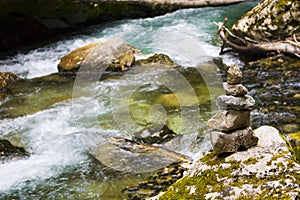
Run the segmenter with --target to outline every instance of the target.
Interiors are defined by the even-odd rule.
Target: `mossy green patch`
[[[291,137],[296,140],[299,140],[300,142],[300,131],[295,133],[289,134],[290,138]]]
[[[250,158],[248,159],[244,161],[243,160],[243,164],[248,165],[254,164],[258,162],[259,161],[255,158]]]

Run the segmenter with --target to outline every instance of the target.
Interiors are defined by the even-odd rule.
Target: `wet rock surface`
[[[104,43],[93,43],[77,49],[73,51],[69,54],[63,57],[58,65],[58,71],[63,74],[68,74],[66,73],[75,74],[81,67],[81,72],[93,72],[116,71],[123,71],[132,66],[135,60],[134,53],[134,48],[128,45],[120,38],[116,38],[108,40]]]
[[[9,91],[11,87],[14,83],[22,80],[21,78],[10,72],[0,72],[0,99],[4,97],[7,92],[9,92]]]
[[[247,62],[243,70],[244,76],[243,83],[248,88],[249,92],[255,99],[257,106],[252,113],[252,124],[254,128],[256,128],[265,124],[272,125],[281,131],[279,132],[286,134],[296,132],[300,130],[300,118],[299,114],[300,102],[300,89],[299,85],[300,79],[300,71],[299,73],[300,60],[289,56],[278,55],[267,58],[265,58],[255,61]]]
[[[29,156],[28,152],[26,152],[24,148],[20,147],[13,146],[9,141],[4,139],[0,139],[0,162],[2,162],[9,161],[9,160],[17,158],[21,158]]]
[[[133,141],[141,143],[154,144],[162,144],[167,142],[173,139],[176,135],[176,134],[165,125],[160,129],[158,129],[154,127],[152,128],[147,128],[141,131],[134,134]]]

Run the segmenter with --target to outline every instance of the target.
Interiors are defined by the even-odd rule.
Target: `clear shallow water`
[[[202,91],[204,86],[204,82],[189,83],[194,93],[185,88],[178,88],[175,92],[189,98],[181,100],[188,103],[188,113],[183,117],[181,111],[169,104],[163,109],[153,105],[164,104],[158,99],[168,99],[170,92],[159,86],[167,84],[156,76],[167,72],[158,68],[152,71],[143,70],[137,74],[127,74],[129,78],[123,77],[119,80],[109,80],[99,83],[95,83],[84,89],[91,90],[93,96],[88,95],[54,104],[47,109],[33,114],[0,121],[0,136],[17,141],[33,155],[27,159],[15,161],[0,165],[0,191],[3,198],[16,197],[23,199],[34,198],[76,199],[89,198],[116,199],[125,198],[120,191],[126,186],[135,185],[145,177],[149,172],[136,174],[131,171],[122,171],[102,165],[92,158],[87,152],[97,144],[97,138],[88,135],[98,133],[102,136],[110,136],[130,138],[132,133],[151,122],[167,115],[169,126],[183,136],[169,144],[164,145],[169,149],[193,157],[198,157],[210,147],[205,134],[205,122],[211,114],[211,101],[206,99],[208,94]],[[209,64],[202,64],[217,56],[219,51],[218,42],[216,38],[216,28],[211,22],[216,21],[223,21],[224,17],[236,19],[254,4],[250,2],[226,7],[181,10],[177,12],[154,18],[131,20],[124,20],[91,27],[74,36],[24,54],[19,54],[4,60],[0,60],[0,70],[13,72],[25,78],[31,78],[46,75],[57,72],[56,66],[62,56],[79,47],[92,42],[101,42],[114,37],[121,37],[129,44],[140,49],[146,54],[165,53],[171,56],[175,61],[184,66],[195,66],[200,65],[200,74],[206,76],[210,70]],[[134,126],[120,126],[120,117],[127,116],[125,111],[129,103]],[[165,75],[166,80],[177,81],[178,77],[173,74]],[[131,95],[126,99],[122,99],[123,95],[117,96],[126,92]],[[229,57],[225,57],[226,62],[239,62]],[[177,88],[176,85],[167,85],[167,89]],[[185,118],[183,130],[179,125]],[[197,120],[185,116],[196,116]],[[196,94],[196,101],[190,101]],[[217,88],[216,83],[206,82],[211,84]],[[135,167],[126,164],[130,169]],[[192,106],[200,104],[200,108]],[[114,110],[121,111],[114,114]]]

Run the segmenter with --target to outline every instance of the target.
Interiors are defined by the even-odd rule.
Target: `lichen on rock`
[[[217,156],[215,153],[211,152],[207,154],[195,163],[191,170],[181,179],[172,186],[163,194],[158,198],[161,199],[241,199],[295,199],[299,198],[300,186],[300,165],[294,161],[286,143],[281,137],[277,129],[269,126],[263,126],[253,131],[254,135],[260,139],[256,147],[252,147],[245,151],[241,151],[230,155],[221,155]]]
[[[265,0],[254,8],[243,16],[233,27],[233,29],[237,34],[241,35],[245,35],[251,38],[259,41],[276,40],[281,40],[292,36],[295,34],[299,34],[300,30],[300,5],[299,1],[285,0]]]

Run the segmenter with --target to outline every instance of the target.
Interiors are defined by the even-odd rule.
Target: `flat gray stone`
[[[226,82],[223,82],[223,87],[226,93],[226,95],[230,95],[238,97],[239,96],[243,96],[247,94],[248,92],[247,88],[241,84],[231,85]]]
[[[219,110],[231,109],[238,110],[251,110],[253,109],[255,105],[255,101],[252,96],[248,95],[242,96],[243,97],[238,97],[226,95],[219,95],[217,99],[216,104]]]
[[[238,67],[235,65],[231,65],[228,70],[227,73],[227,83],[230,84],[240,84],[242,80],[242,72],[239,67]]]
[[[227,110],[219,110],[208,122],[208,126],[214,129],[225,132],[232,130],[241,129],[250,126],[250,111]]]
[[[254,136],[253,131],[251,127],[247,127],[247,128],[240,130],[238,130],[234,132],[229,134],[218,131],[212,131],[211,134],[211,141],[213,148],[214,151],[219,154],[223,153],[236,152],[240,149],[247,149],[253,146],[256,146],[258,142],[258,137]]]

